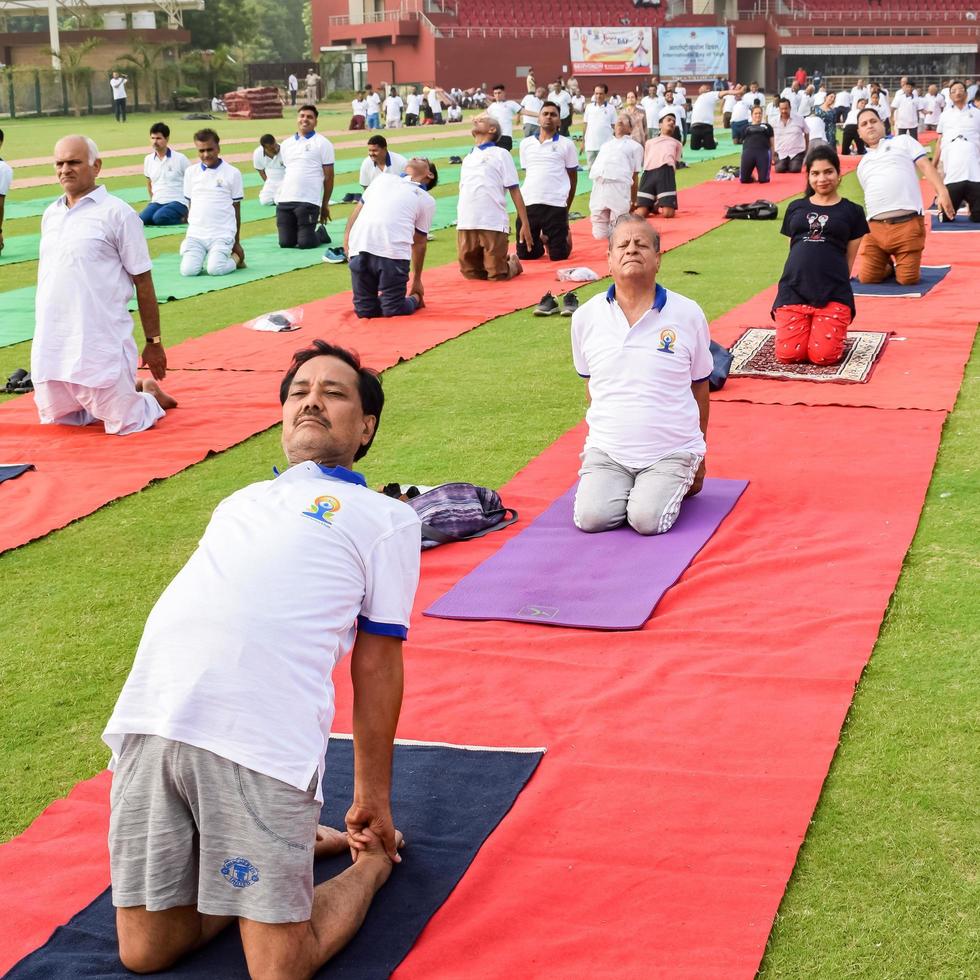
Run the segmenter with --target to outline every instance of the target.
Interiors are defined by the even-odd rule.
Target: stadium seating
[[[627,0],[598,0],[594,2],[550,0],[528,0],[522,3],[517,0],[459,0],[456,24],[460,27],[518,27],[625,26],[659,26],[664,23],[666,12],[665,5],[658,8],[636,8]]]

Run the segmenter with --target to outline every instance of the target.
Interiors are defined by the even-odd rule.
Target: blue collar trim
[[[367,482],[365,478],[361,473],[342,467],[330,467],[317,464],[322,474],[328,477],[352,484],[367,487]],[[274,465],[271,470],[276,478],[286,471],[280,471],[278,467]]]
[[[667,291],[661,284],[657,283],[655,287],[654,299],[651,308],[661,312],[666,304],[667,298]],[[615,283],[608,288],[606,295],[607,302],[611,303],[615,301],[616,296],[615,291]]]
[[[301,137],[305,139],[309,139],[316,135],[316,131],[314,130],[307,133],[301,135],[298,131],[294,137],[298,141]]]
[[[386,167],[390,167],[392,164],[391,156],[390,151],[386,151]]]
[[[200,165],[202,171],[210,169],[214,170],[218,168],[223,162],[219,156],[217,163],[213,167],[209,167],[202,162]]]
[[[482,150],[484,150],[488,148],[493,147],[497,145],[495,141],[490,141],[479,145],[475,148]]]

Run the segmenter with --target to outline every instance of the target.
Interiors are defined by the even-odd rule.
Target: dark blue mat
[[[360,931],[348,946],[320,971],[317,977],[368,980],[387,978],[408,952],[423,928],[460,880],[483,842],[507,813],[541,759],[541,751],[474,750],[436,745],[398,744],[395,749],[393,803],[395,819],[407,842],[402,861],[376,898]],[[59,928],[45,945],[21,961],[7,975],[8,980],[76,980],[80,978],[132,980],[118,959],[112,901],[108,890],[64,926]],[[160,977],[229,980],[248,977],[237,928],[232,926],[206,947]],[[341,828],[353,794],[353,752],[351,740],[331,738],[321,823]],[[317,862],[314,873],[317,883],[334,876],[351,864],[348,856]]]
[[[0,465],[0,483],[5,481],[14,479],[26,472],[37,468],[32,464],[11,464],[7,465]]]
[[[957,214],[951,223],[948,219],[940,222],[937,214],[931,216],[931,230],[934,232],[980,232],[980,223],[970,222],[968,214]]]
[[[928,266],[922,265],[920,271],[920,281],[914,284],[906,285],[900,285],[892,277],[880,283],[870,284],[862,284],[856,278],[852,278],[851,283],[855,296],[909,297],[917,298],[924,296],[943,279],[949,272],[951,267],[947,265],[937,266]]]

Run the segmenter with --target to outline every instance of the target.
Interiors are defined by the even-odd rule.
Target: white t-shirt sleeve
[[[713,358],[710,349],[710,333],[707,321],[702,312],[696,329],[696,337],[692,354],[691,371],[691,382],[698,382],[706,380],[711,374],[714,368]]]
[[[387,533],[377,541],[366,560],[365,575],[365,593],[357,625],[361,631],[405,639],[419,578],[421,543],[420,523],[417,518]]]
[[[566,169],[577,169],[578,165],[578,151],[574,143],[570,139],[563,144],[564,161]]]
[[[230,178],[231,184],[231,195],[233,201],[241,201],[244,197],[243,179],[240,171],[235,167],[231,167],[232,173]]]
[[[359,182],[362,187],[367,188],[370,183],[371,173],[374,166],[373,162],[368,156],[361,164],[359,175]]]
[[[7,165],[0,162],[0,196],[6,196],[10,188],[13,176],[12,168]]]
[[[632,158],[632,168],[634,173],[638,173],[642,171],[643,157],[643,146],[634,140],[630,140],[630,151]]]
[[[334,148],[331,142],[324,138],[324,139],[321,145],[321,163],[325,166],[334,164],[335,160],[335,155]]]
[[[266,162],[268,159],[263,148],[261,146],[253,152],[253,166],[256,171],[264,171],[266,168]]]
[[[519,185],[519,179],[516,168],[511,155],[504,150],[501,156],[503,181],[505,188],[512,188]]]
[[[527,164],[525,146],[526,140],[522,140],[519,146],[519,160],[521,169],[527,170]],[[526,139],[530,139],[533,137],[529,137]]]
[[[573,315],[571,327],[571,340],[573,364],[577,373],[584,378],[590,377],[591,373],[589,365],[581,346],[580,329],[581,331],[581,320],[576,323],[577,313]]]
[[[416,231],[423,233],[428,234],[431,229],[436,209],[436,201],[427,192],[419,195],[420,202],[415,224]]]
[[[130,208],[123,215],[117,233],[117,246],[121,263],[129,275],[134,276],[147,272],[152,268],[143,224],[137,213]]]
[[[191,200],[191,192],[193,184],[193,178],[194,170],[189,167],[184,174],[184,187],[183,191],[185,199],[189,201]]]

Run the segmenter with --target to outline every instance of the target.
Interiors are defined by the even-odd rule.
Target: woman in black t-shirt
[[[790,238],[790,250],[779,284],[772,312],[776,325],[775,357],[783,363],[806,362],[823,365],[837,364],[841,359],[848,327],[855,313],[850,273],[862,239],[869,230],[862,207],[838,195],[841,177],[839,157],[832,147],[822,144],[810,149],[804,164],[808,184],[805,198],[791,202],[785,213],[781,233]]]
[[[745,183],[754,182],[753,169],[758,175],[758,182],[767,184],[770,179],[770,166],[774,151],[774,132],[771,126],[763,121],[763,107],[756,105],[751,110],[750,122],[744,131],[742,145],[740,171],[740,182]]]

